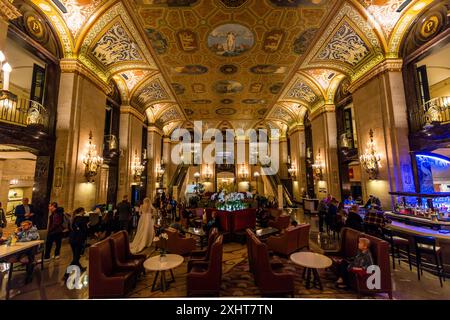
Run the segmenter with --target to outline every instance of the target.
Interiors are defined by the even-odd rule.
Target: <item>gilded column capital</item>
[[[137,118],[137,119],[143,123],[144,123],[145,119],[145,115],[144,115],[137,110],[133,107],[129,105],[122,105],[120,108],[120,113],[123,114],[129,114]]]
[[[288,135],[289,136],[290,136],[300,131],[304,131],[304,125],[300,124],[296,124],[290,128],[287,133]]]
[[[93,72],[78,60],[74,59],[67,59],[60,59],[60,68],[62,73],[75,73],[79,74],[83,76],[89,80],[107,95],[112,94],[112,88],[102,80]]]
[[[334,113],[336,109],[335,105],[333,104],[324,104],[319,107],[318,107],[311,112],[310,120],[312,121],[313,120],[319,116],[325,113]]]
[[[21,16],[23,16],[22,15],[18,9],[14,6],[11,0],[0,0],[0,19],[7,21],[15,19]]]
[[[150,132],[154,132],[158,134],[162,137],[164,136],[164,131],[160,128],[154,124],[149,124],[147,128],[147,130],[150,134]]]
[[[347,90],[351,93],[354,92],[366,83],[375,77],[385,72],[402,72],[403,60],[401,59],[386,59],[381,63],[380,63],[375,66],[363,76],[357,80],[351,83]]]

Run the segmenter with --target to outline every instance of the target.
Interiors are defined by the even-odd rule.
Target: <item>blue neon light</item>
[[[428,159],[432,161],[434,165],[445,167],[450,165],[450,159],[444,156],[431,153],[417,153],[415,157],[424,159],[422,158]]]

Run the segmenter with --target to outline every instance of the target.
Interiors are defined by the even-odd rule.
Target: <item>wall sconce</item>
[[[316,156],[314,164],[312,164],[312,167],[314,171],[314,175],[317,180],[323,180],[323,173],[324,165],[320,152],[320,147]]]
[[[92,142],[92,131],[90,131],[89,136],[88,149],[85,155],[83,156],[82,161],[85,166],[85,174],[84,174],[88,182],[94,182],[95,176],[97,175],[99,167],[103,164],[103,158],[97,155],[96,147]]]
[[[288,173],[290,176],[291,177],[294,179],[295,179],[297,175],[296,171],[297,171],[295,166],[294,165],[290,165],[288,169]]]
[[[141,179],[140,178],[145,169],[145,167],[141,162],[141,160],[139,156],[137,150],[135,150],[134,161],[132,164],[132,170],[135,180]]]
[[[199,172],[195,172],[194,175],[194,177],[195,179],[197,185],[200,177],[200,173]]]
[[[158,183],[159,181],[159,186],[162,187],[163,185],[163,179],[165,172],[165,166],[164,161],[165,160],[161,159],[159,167],[157,167],[156,171],[157,179]]]
[[[379,168],[382,168],[380,163],[381,157],[376,151],[375,144],[373,140],[373,131],[374,130],[370,129],[369,134],[370,139],[367,144],[365,151],[360,157],[360,162],[363,167],[369,176],[369,179],[377,179]]]
[[[210,169],[209,168],[209,164],[207,164],[207,167],[204,174],[204,178],[207,180],[210,180],[212,177],[212,173]]]
[[[242,179],[247,179],[248,177],[248,173],[249,175],[248,171],[245,166],[242,166],[239,174]]]

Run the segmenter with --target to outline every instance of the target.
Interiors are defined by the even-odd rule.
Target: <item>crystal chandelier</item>
[[[83,156],[82,161],[85,166],[85,176],[88,182],[94,182],[95,176],[97,175],[99,167],[103,164],[103,158],[97,155],[96,147],[92,142],[92,131],[90,131],[89,136],[88,150],[87,151],[85,155]]]
[[[139,179],[144,171],[145,167],[141,162],[141,160],[139,156],[138,155],[137,150],[135,150],[134,162],[133,162],[132,166],[132,170],[135,179]]]
[[[370,139],[367,144],[366,148],[365,153],[360,156],[360,160],[361,164],[368,174],[370,179],[376,179],[378,174],[379,168],[381,168],[380,160],[381,162],[381,157],[376,151],[375,144],[373,140],[373,131],[371,128],[369,132]]]

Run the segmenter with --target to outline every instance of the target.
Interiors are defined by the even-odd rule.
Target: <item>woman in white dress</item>
[[[146,248],[150,246],[153,240],[154,236],[154,225],[153,214],[155,209],[152,206],[149,198],[145,198],[139,210],[140,217],[136,234],[133,241],[130,245],[130,249],[132,253],[138,253],[142,251]]]

